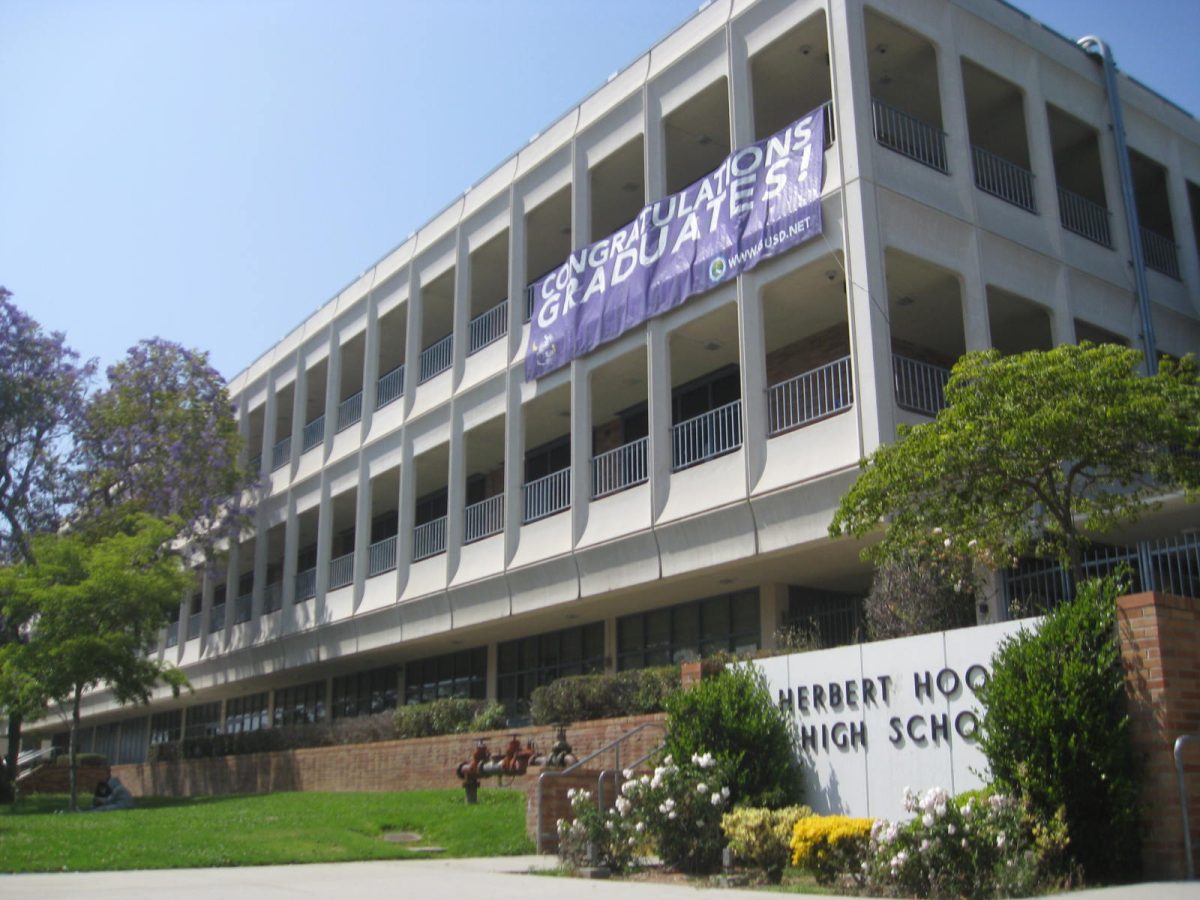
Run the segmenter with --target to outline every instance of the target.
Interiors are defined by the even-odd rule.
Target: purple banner
[[[716,170],[679,192],[643,208],[637,218],[616,233],[571,254],[566,261],[534,284],[534,308],[524,374],[527,382],[546,374],[693,297],[822,232],[820,193],[823,177],[824,119],[821,107],[764,140],[732,152]]]

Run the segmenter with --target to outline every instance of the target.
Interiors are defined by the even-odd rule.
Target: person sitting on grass
[[[112,776],[106,781],[99,781],[95,790],[92,809],[87,811],[109,811],[134,808],[134,797],[117,776]]]

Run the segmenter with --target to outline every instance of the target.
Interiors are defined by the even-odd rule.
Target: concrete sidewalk
[[[581,900],[647,900],[652,897],[670,900],[739,900],[777,896],[755,891],[713,888],[699,889],[682,885],[557,878],[530,874],[531,870],[555,868],[556,857],[521,856],[504,858],[383,861],[281,866],[12,875],[0,875],[0,896],[8,900],[52,900],[87,897],[102,900],[134,900],[169,897],[173,900],[219,897],[223,900],[270,900],[295,897],[388,897],[401,892],[410,896],[496,900]],[[1200,900],[1200,883],[1155,883],[1128,887],[1083,891],[1068,895],[1074,900]]]

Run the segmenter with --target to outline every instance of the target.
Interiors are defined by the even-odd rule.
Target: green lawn
[[[186,799],[138,798],[135,810],[96,814],[57,814],[67,806],[66,796],[35,796],[23,798],[17,807],[0,806],[0,872],[73,871],[273,864],[429,857],[412,849],[429,845],[446,848],[442,856],[500,856],[534,852],[525,834],[525,796],[523,792],[484,788],[476,806],[466,806],[461,789],[384,793],[282,793],[269,795],[200,797]],[[397,831],[418,832],[423,839],[414,845],[385,842],[382,834]]]

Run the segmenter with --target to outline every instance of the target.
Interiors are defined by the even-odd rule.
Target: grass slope
[[[99,814],[55,814],[67,806],[66,796],[35,796],[23,799],[17,807],[0,807],[0,872],[74,871],[255,865],[424,857],[412,847],[441,846],[448,857],[515,855],[534,851],[525,834],[525,794],[519,791],[481,789],[477,806],[466,806],[461,789],[386,793],[281,793],[268,795],[201,797],[183,799],[139,798],[137,809]],[[423,836],[417,844],[394,844],[381,839],[384,832],[411,831]]]

